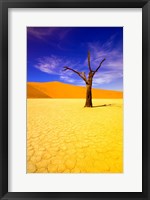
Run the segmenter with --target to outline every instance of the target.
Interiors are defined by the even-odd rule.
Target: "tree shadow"
[[[114,104],[105,104],[101,105],[93,106],[93,108],[100,107],[112,106]]]

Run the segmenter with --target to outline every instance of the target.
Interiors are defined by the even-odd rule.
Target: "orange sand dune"
[[[42,83],[36,82],[28,82],[27,85],[27,97],[30,98],[85,98],[86,90],[86,88],[81,86],[77,86],[69,84],[67,84],[59,82],[46,82]],[[112,98],[110,99],[122,98],[123,96],[123,92],[107,90],[99,89],[94,89],[93,87],[92,92],[93,99],[94,98]]]
[[[41,91],[39,90],[35,87],[30,84],[27,84],[27,95],[30,99],[30,97],[39,98],[50,98],[50,97]]]

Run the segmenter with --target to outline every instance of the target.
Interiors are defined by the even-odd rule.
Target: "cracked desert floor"
[[[85,99],[28,99],[27,102],[27,173],[123,173],[123,99],[93,99],[93,108],[84,108]]]

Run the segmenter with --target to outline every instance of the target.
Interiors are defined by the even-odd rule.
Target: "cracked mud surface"
[[[27,102],[27,173],[123,173],[123,110],[122,99],[94,99],[93,102],[94,108],[84,108],[85,99],[28,99]]]

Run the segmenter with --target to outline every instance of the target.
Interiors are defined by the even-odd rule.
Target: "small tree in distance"
[[[92,86],[93,78],[96,73],[100,68],[102,64],[105,60],[105,58],[102,60],[96,70],[92,70],[90,60],[90,52],[88,52],[88,67],[89,69],[88,76],[87,78],[85,72],[79,72],[67,66],[62,67],[64,68],[63,71],[70,70],[77,74],[79,77],[83,79],[86,85],[86,100],[84,108],[85,107],[92,107]]]

